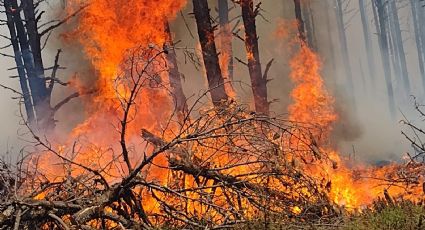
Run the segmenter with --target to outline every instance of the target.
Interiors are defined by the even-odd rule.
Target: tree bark
[[[227,69],[226,73],[228,78],[232,81],[233,79],[234,70],[233,65],[233,50],[232,39],[233,37],[230,25],[229,18],[229,9],[228,0],[219,0],[218,5],[219,13],[219,17],[221,44],[221,51],[222,55],[226,55],[226,63],[223,63],[226,65]]]
[[[256,112],[268,115],[269,113],[269,105],[267,91],[267,74],[262,75],[262,70],[261,66],[259,50],[258,39],[256,28],[256,17],[258,14],[257,9],[254,10],[253,0],[241,0],[240,4],[242,8],[242,16],[244,24],[245,32],[245,45],[247,54],[248,66],[250,76],[251,80],[251,85],[253,93]]]
[[[301,0],[294,0],[295,10],[295,15],[297,23],[298,31],[298,36],[300,40],[304,43],[306,43],[307,42],[306,37],[304,19],[303,21],[302,11]]]
[[[29,86],[31,92],[31,96],[33,103],[35,115],[36,120],[38,125],[39,118],[40,114],[39,115],[40,109],[41,99],[40,94],[43,90],[44,85],[42,83],[38,78],[34,66],[34,61],[32,53],[30,47],[28,39],[26,30],[24,26],[23,20],[21,17],[20,10],[18,6],[17,0],[10,0],[10,5],[13,12],[13,17],[14,23],[16,27],[17,36],[22,54],[22,58],[24,62],[24,66],[27,74]]]
[[[226,93],[224,86],[224,81],[219,63],[219,60],[215,43],[214,29],[213,29],[210,17],[208,4],[207,0],[193,0],[193,8],[197,26],[198,30],[199,39],[201,46],[204,64],[205,68],[210,92],[213,104],[216,106],[220,106],[222,102],[228,100],[228,96]]]
[[[392,23],[393,27],[392,29],[394,42],[394,49],[397,53],[398,64],[400,67],[401,76],[405,92],[405,95],[410,95],[411,91],[408,72],[407,67],[406,56],[404,48],[402,36],[399,19],[397,6],[395,0],[390,0],[389,5],[390,19]]]
[[[363,33],[365,44],[367,60],[368,64],[369,76],[373,90],[373,92],[376,88],[376,72],[375,61],[373,53],[373,49],[372,42],[370,36],[369,20],[366,11],[366,7],[364,1],[365,0],[359,0],[359,5],[361,18],[363,29]]]
[[[301,5],[302,11],[303,17],[304,15],[305,30],[307,38],[307,41],[311,49],[317,51],[316,41],[315,30],[314,20],[313,13],[311,7],[311,1],[309,0],[303,1],[304,4]]]
[[[335,0],[336,5],[335,6],[337,23],[338,27],[338,31],[341,48],[342,59],[347,80],[349,93],[352,97],[353,104],[354,102],[354,86],[352,72],[348,50],[347,38],[346,36],[344,22],[342,4],[341,0]]]
[[[28,86],[28,81],[23,60],[22,59],[22,53],[20,49],[14,21],[14,18],[12,10],[13,8],[9,0],[5,0],[4,3],[5,11],[7,18],[7,25],[10,33],[11,39],[11,43],[13,48],[15,61],[16,64],[21,88],[28,122],[32,127],[35,121],[35,117],[34,110],[31,98],[30,90]]]
[[[33,92],[34,100],[38,100],[37,101],[35,109],[37,114],[37,120],[39,124],[40,128],[50,130],[54,128],[54,115],[52,109],[50,105],[50,94],[49,90],[46,85],[46,80],[44,70],[44,66],[42,57],[41,48],[40,36],[38,32],[38,28],[37,23],[35,12],[35,8],[33,0],[22,0],[22,4],[23,8],[28,36],[34,63],[36,77],[37,91]]]
[[[419,13],[417,8],[417,4],[416,0],[410,0],[412,14],[413,20],[414,29],[416,45],[417,49],[418,58],[420,74],[421,74],[423,90],[425,91],[425,61],[424,63],[425,57],[425,53],[423,52],[424,42],[425,42],[421,36],[421,30],[422,26],[419,22],[421,21],[419,17]]]
[[[395,102],[392,82],[391,79],[391,74],[390,61],[389,48],[387,34],[387,10],[383,1],[384,0],[374,0],[374,6],[375,22],[377,26],[377,32],[379,36],[380,49],[383,66],[385,81],[386,79],[386,84],[388,96],[389,107],[391,115],[395,117]]]

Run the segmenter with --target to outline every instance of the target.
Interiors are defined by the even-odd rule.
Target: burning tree
[[[20,182],[6,187],[4,204],[0,205],[3,216],[0,220],[1,225],[27,229],[31,226],[87,229],[96,228],[111,228],[115,226],[137,229],[168,225],[195,228],[219,228],[243,222],[256,217],[260,213],[278,213],[284,215],[300,214],[300,210],[304,210],[300,218],[334,212],[326,194],[326,184],[318,183],[301,169],[325,156],[316,148],[313,140],[300,135],[310,132],[311,128],[281,119],[250,113],[242,106],[232,104],[206,109],[197,110],[197,102],[189,108],[190,113],[183,119],[170,119],[163,130],[141,130],[142,146],[134,146],[127,135],[138,110],[137,101],[143,91],[164,89],[156,75],[168,71],[164,57],[165,51],[155,47],[147,48],[141,47],[131,51],[127,60],[123,64],[123,71],[116,79],[117,101],[121,106],[120,148],[111,147],[111,151],[90,152],[102,148],[84,142],[82,138],[71,146],[57,149],[47,140],[32,133],[38,145],[42,147],[25,170],[16,179]],[[47,159],[57,159],[58,167],[41,164]],[[89,156],[90,162],[84,161]]]
[[[130,0],[124,6],[121,1],[91,0],[81,13],[76,29],[65,36],[80,42],[84,52],[98,74],[94,93],[83,100],[87,107],[87,118],[68,135],[64,142],[34,131],[30,119],[23,118],[33,140],[33,150],[24,156],[15,167],[0,162],[0,191],[2,195],[0,206],[0,226],[17,229],[43,228],[48,229],[153,229],[159,227],[169,228],[212,229],[227,228],[254,220],[268,221],[269,216],[277,216],[285,221],[312,221],[341,215],[341,211],[359,210],[382,194],[392,205],[398,197],[421,201],[423,179],[413,175],[423,173],[423,164],[411,159],[408,165],[392,165],[381,168],[351,169],[329,143],[334,122],[339,118],[334,109],[334,99],[327,90],[321,75],[320,57],[306,45],[299,2],[296,6],[299,34],[294,56],[290,63],[291,72],[290,77],[295,87],[291,94],[293,102],[288,108],[289,116],[273,116],[269,114],[266,83],[271,61],[263,74],[261,68],[255,18],[261,9],[250,1],[240,1],[245,30],[245,44],[257,112],[252,112],[248,107],[229,98],[215,43],[214,27],[209,14],[208,0],[193,1],[193,7],[209,88],[191,104],[186,101],[180,77],[173,38],[168,24],[184,5],[185,1],[171,1]],[[81,10],[81,1],[68,1],[68,8]],[[207,95],[211,95],[212,107],[203,103]]]

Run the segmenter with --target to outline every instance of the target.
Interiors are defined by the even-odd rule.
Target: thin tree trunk
[[[28,36],[34,63],[36,77],[35,81],[37,85],[37,91],[32,92],[34,99],[38,101],[35,108],[37,115],[37,119],[41,128],[48,130],[54,129],[54,114],[51,108],[50,103],[50,99],[51,93],[47,87],[41,50],[41,46],[40,37],[38,30],[37,22],[35,14],[35,8],[33,0],[22,0],[22,2]]]
[[[41,102],[40,92],[43,90],[43,86],[40,81],[37,77],[34,67],[34,62],[27,35],[17,2],[16,0],[10,0],[10,4],[13,10],[13,17],[14,23],[16,27],[17,35],[22,54],[22,58],[24,62],[24,66],[27,74],[28,80],[29,85],[34,108],[35,116],[38,125],[40,113],[38,112],[44,112],[39,110]]]
[[[335,5],[338,29],[341,48],[342,58],[343,63],[347,80],[349,93],[350,93],[353,98],[353,104],[354,102],[354,86],[352,72],[348,50],[347,38],[346,36],[344,23],[343,14],[342,4],[341,0],[335,0],[336,6]]]
[[[373,53],[373,49],[372,42],[370,36],[370,29],[368,23],[369,23],[368,16],[366,12],[366,7],[364,1],[365,0],[359,0],[359,5],[362,23],[363,28],[363,32],[365,43],[366,52],[368,65],[369,72],[369,76],[373,90],[377,89],[376,88],[376,73],[375,62]]]
[[[388,15],[383,0],[374,0],[374,10],[377,26],[380,43],[380,48],[382,61],[383,65],[384,75],[386,82],[390,112],[392,116],[395,116],[395,102],[393,88],[391,78],[390,58],[389,51],[387,33],[387,24],[386,19],[387,21]]]
[[[330,45],[329,46],[330,60],[330,61],[332,65],[332,72],[333,74],[331,76],[336,76],[336,65],[335,61],[336,61],[335,57],[335,53],[333,39],[331,28],[333,28],[330,26],[332,26],[330,22],[329,9],[333,8],[329,6],[329,2],[327,1],[323,1],[325,4],[326,13],[324,14],[326,15],[325,17],[327,32],[327,38]],[[335,90],[336,89],[337,81],[336,77],[335,77],[332,79],[332,83]]]
[[[419,24],[422,40],[425,41],[425,6],[425,2],[421,0],[416,0],[417,10],[420,20],[420,24]],[[424,54],[425,57],[425,43],[423,43],[422,46],[422,51]]]
[[[177,59],[173,40],[168,22],[166,22],[165,27],[167,38],[168,48],[166,57],[167,59],[169,70],[169,78],[171,90],[173,98],[176,108],[177,112],[183,114],[188,111],[187,100],[183,90],[180,74],[178,67]]]
[[[394,76],[396,80],[397,84],[401,84],[401,90],[403,90],[402,74],[400,64],[400,59],[398,54],[396,41],[394,31],[394,24],[392,16],[391,18],[389,13],[390,11],[387,4],[386,3],[386,8],[388,8],[387,13],[388,11],[388,21],[387,19],[388,25],[388,30],[387,28],[388,36],[387,34],[388,40],[390,57],[392,62],[394,72]],[[397,87],[394,88],[397,89]]]
[[[4,3],[5,10],[7,17],[7,24],[10,34],[11,38],[11,42],[13,49],[14,53],[15,61],[17,68],[19,79],[23,97],[25,109],[26,111],[28,122],[32,127],[35,121],[35,117],[34,110],[31,98],[30,89],[29,91],[27,76],[26,76],[24,64],[22,58],[22,53],[20,49],[19,44],[18,38],[16,32],[15,25],[13,17],[14,17],[12,11],[12,6],[9,0],[5,0]]]
[[[416,44],[418,57],[419,67],[420,72],[422,80],[423,88],[424,91],[425,89],[425,70],[424,66],[425,62],[424,52],[422,52],[422,48],[424,44],[425,41],[422,40],[420,31],[421,25],[419,24],[420,20],[418,13],[417,6],[417,2],[414,0],[410,0],[414,28]]]
[[[314,50],[317,50],[314,26],[313,13],[311,8],[311,4],[310,0],[306,0],[304,1],[303,2],[302,13],[305,20],[305,28],[308,44],[309,42],[309,47]]]
[[[193,5],[194,13],[198,30],[199,39],[201,46],[203,58],[204,63],[210,92],[213,104],[216,106],[220,106],[222,102],[228,100],[228,96],[226,93],[224,86],[224,81],[219,64],[219,60],[215,43],[214,30],[211,21],[210,17],[208,4],[207,0],[193,0]]]
[[[251,84],[254,98],[256,112],[264,114],[269,114],[269,105],[267,91],[267,73],[265,73],[263,77],[261,66],[259,50],[258,39],[256,28],[256,17],[258,14],[257,9],[254,8],[253,0],[243,0],[240,2],[242,9],[242,16],[244,24],[245,32],[245,44],[247,55],[249,72],[251,80]]]
[[[222,56],[226,55],[225,60],[227,61],[223,64],[225,64],[227,68],[226,74],[228,78],[232,81],[233,79],[234,70],[233,65],[233,50],[232,39],[233,37],[230,25],[229,18],[229,7],[228,0],[219,0],[218,4],[219,14],[220,33],[221,49],[221,54]]]
[[[405,95],[410,95],[411,91],[408,72],[407,67],[406,56],[403,43],[399,19],[397,6],[395,0],[390,0],[389,8],[390,16],[390,20],[392,21],[393,29],[392,27],[394,43],[394,48],[397,53],[397,60],[398,58],[401,74],[402,79],[405,92]]]
[[[302,14],[301,0],[294,0],[295,10],[295,15],[297,23],[298,31],[298,36],[300,40],[304,43],[308,42],[307,41],[305,30],[305,26]]]

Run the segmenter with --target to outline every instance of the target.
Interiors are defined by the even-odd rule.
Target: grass
[[[300,222],[291,222],[280,220],[277,218],[267,223],[263,221],[255,221],[245,224],[237,226],[233,229],[242,230],[258,230],[262,229],[273,230],[293,230],[297,229],[314,230],[325,230],[329,229],[342,230],[425,230],[425,206],[414,204],[412,202],[405,201],[397,203],[396,205],[383,205],[383,203],[376,203],[372,209],[365,210],[361,213],[346,215],[342,217],[335,218],[312,223]]]
[[[414,204],[410,202],[405,201],[396,205],[392,205],[376,209],[377,210],[369,210],[357,216],[352,217],[346,221],[346,227],[342,228],[345,230],[390,230],[394,229],[399,230],[408,230],[425,229],[425,210],[424,206]]]

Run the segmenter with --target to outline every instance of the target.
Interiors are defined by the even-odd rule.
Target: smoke
[[[358,160],[374,161],[385,160],[397,160],[404,152],[409,150],[409,146],[400,133],[402,126],[397,122],[404,117],[399,111],[394,118],[389,113],[385,85],[374,26],[370,23],[372,34],[375,61],[378,72],[376,77],[377,87],[371,88],[361,25],[360,16],[355,9],[353,15],[346,15],[347,22],[346,29],[355,86],[354,99],[348,93],[341,57],[333,5],[333,1],[311,0],[318,51],[323,63],[323,75],[327,86],[335,97],[339,120],[333,135],[334,144],[345,155],[355,155]],[[295,18],[293,1],[272,1],[264,0],[262,6],[261,16],[257,19],[258,33],[260,37],[260,53],[263,65],[274,57],[275,61],[270,71],[269,100],[273,101],[271,108],[275,114],[286,114],[288,106],[291,102],[289,94],[293,86],[289,78],[289,61],[293,54],[291,48],[290,39],[276,38],[273,34],[281,22],[289,22]],[[193,9],[189,0],[188,5],[171,25],[175,38],[178,53],[179,69],[183,74],[183,85],[185,93],[191,103],[207,85],[202,69],[197,69],[190,60],[189,53],[200,55],[195,24],[191,13]],[[46,67],[52,64],[58,47],[63,50],[59,63],[67,69],[61,71],[58,77],[65,81],[76,77],[86,85],[93,84],[96,79],[96,74],[89,60],[85,56],[80,45],[63,37],[64,32],[70,31],[75,25],[75,18],[53,34],[44,54]],[[12,147],[17,141],[16,132],[19,122],[17,102],[10,99],[13,95],[8,91],[0,90],[0,107],[5,108],[0,114],[0,126],[3,130],[0,134],[0,149],[4,150],[8,142]],[[401,8],[400,15],[412,88],[412,94],[421,98],[423,94],[418,72],[415,45],[411,28],[409,9]],[[65,133],[84,120],[84,106],[80,99],[69,102],[57,115],[58,129]],[[252,93],[248,86],[250,81],[247,66],[235,61],[235,87],[239,100],[248,104],[252,104]],[[400,86],[395,79],[396,98],[399,98],[397,105],[399,110],[409,118],[418,118],[409,95],[403,94]],[[56,18],[63,14],[62,1],[51,1],[45,6],[50,18]],[[74,91],[70,88],[58,86],[53,93],[54,104]],[[245,49],[242,41],[234,38],[234,56],[245,61]],[[18,80],[2,77],[0,83],[19,89]],[[0,63],[3,67],[14,67],[13,59],[1,58]],[[234,22],[238,21],[239,8],[235,7],[231,12],[231,18],[236,18]],[[210,1],[211,13],[213,17],[217,17],[215,1]],[[297,35],[288,25],[287,37],[291,38]],[[352,1],[347,8],[356,9],[358,1]],[[14,75],[13,70],[7,72],[2,68],[2,76]],[[1,34],[8,34],[7,27],[1,27]],[[5,45],[8,41],[2,41]]]
[[[20,147],[24,144],[19,139],[17,134],[20,130],[18,125],[21,120],[19,116],[19,100],[13,99],[20,96],[11,91],[0,87],[0,106],[1,110],[0,115],[0,157],[6,157],[6,160],[11,160],[15,158],[13,155],[8,155],[10,154],[19,152]],[[0,59],[0,77],[0,84],[14,89],[20,91],[19,81],[15,78],[11,78],[11,76],[17,75],[16,70],[6,70],[15,66],[14,59],[2,56]],[[3,47],[7,46],[9,41],[0,37],[0,46]],[[8,54],[13,54],[13,49],[9,47],[0,51],[0,52]],[[9,33],[6,27],[0,27],[0,33],[6,35]]]

